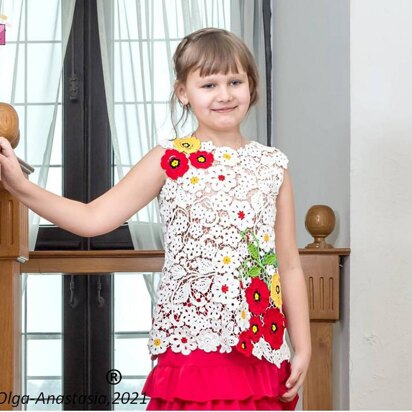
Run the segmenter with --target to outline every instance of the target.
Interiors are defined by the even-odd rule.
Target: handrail
[[[97,273],[126,272],[161,272],[164,259],[164,250],[94,250],[92,251],[33,251],[29,253],[29,260],[21,266],[21,273],[54,273],[59,272],[92,274]],[[318,254],[328,255],[332,254],[336,255],[345,256],[350,254],[350,248],[332,249],[307,249],[303,248],[299,250],[300,255]]]
[[[158,272],[162,270],[164,258],[164,250],[103,250],[101,251],[33,251],[29,253],[29,260],[21,265],[21,273],[54,273],[58,272],[77,273],[85,273],[89,274],[98,273],[123,272]]]

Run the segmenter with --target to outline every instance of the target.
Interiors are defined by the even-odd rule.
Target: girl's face
[[[189,103],[191,109],[196,117],[199,124],[198,133],[235,132],[239,133],[240,129],[240,125],[246,114],[249,108],[250,102],[250,93],[248,76],[245,71],[239,69],[239,73],[230,73],[226,74],[220,73],[201,77],[198,70],[189,73],[186,83],[178,86],[176,92],[179,99],[184,105]]]

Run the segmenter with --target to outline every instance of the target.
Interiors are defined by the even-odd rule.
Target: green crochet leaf
[[[252,266],[248,271],[248,275],[253,278],[253,277],[257,277],[259,276],[261,271],[260,267],[256,266]]]
[[[264,258],[263,260],[263,264],[268,265],[272,265],[277,266],[277,258],[276,254],[272,253],[268,253]]]
[[[258,249],[253,243],[249,243],[248,248],[249,252],[253,259],[259,261],[259,254]]]

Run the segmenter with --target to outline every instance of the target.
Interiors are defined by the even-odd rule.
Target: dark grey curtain
[[[272,75],[272,60],[271,37],[271,0],[263,0],[263,20],[264,28],[265,50],[266,76],[266,96],[267,118],[267,145],[270,146],[271,144],[271,133],[272,111],[272,81],[271,83]]]

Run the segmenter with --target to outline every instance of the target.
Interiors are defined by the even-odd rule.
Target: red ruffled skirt
[[[299,398],[298,394],[291,402],[281,402],[278,397],[287,391],[285,384],[290,374],[290,365],[289,361],[284,361],[279,368],[264,359],[260,360],[253,356],[247,357],[235,350],[230,353],[206,352],[198,349],[187,355],[173,352],[169,349],[158,357],[158,362],[149,375],[142,391],[151,398],[146,410],[294,410]]]

